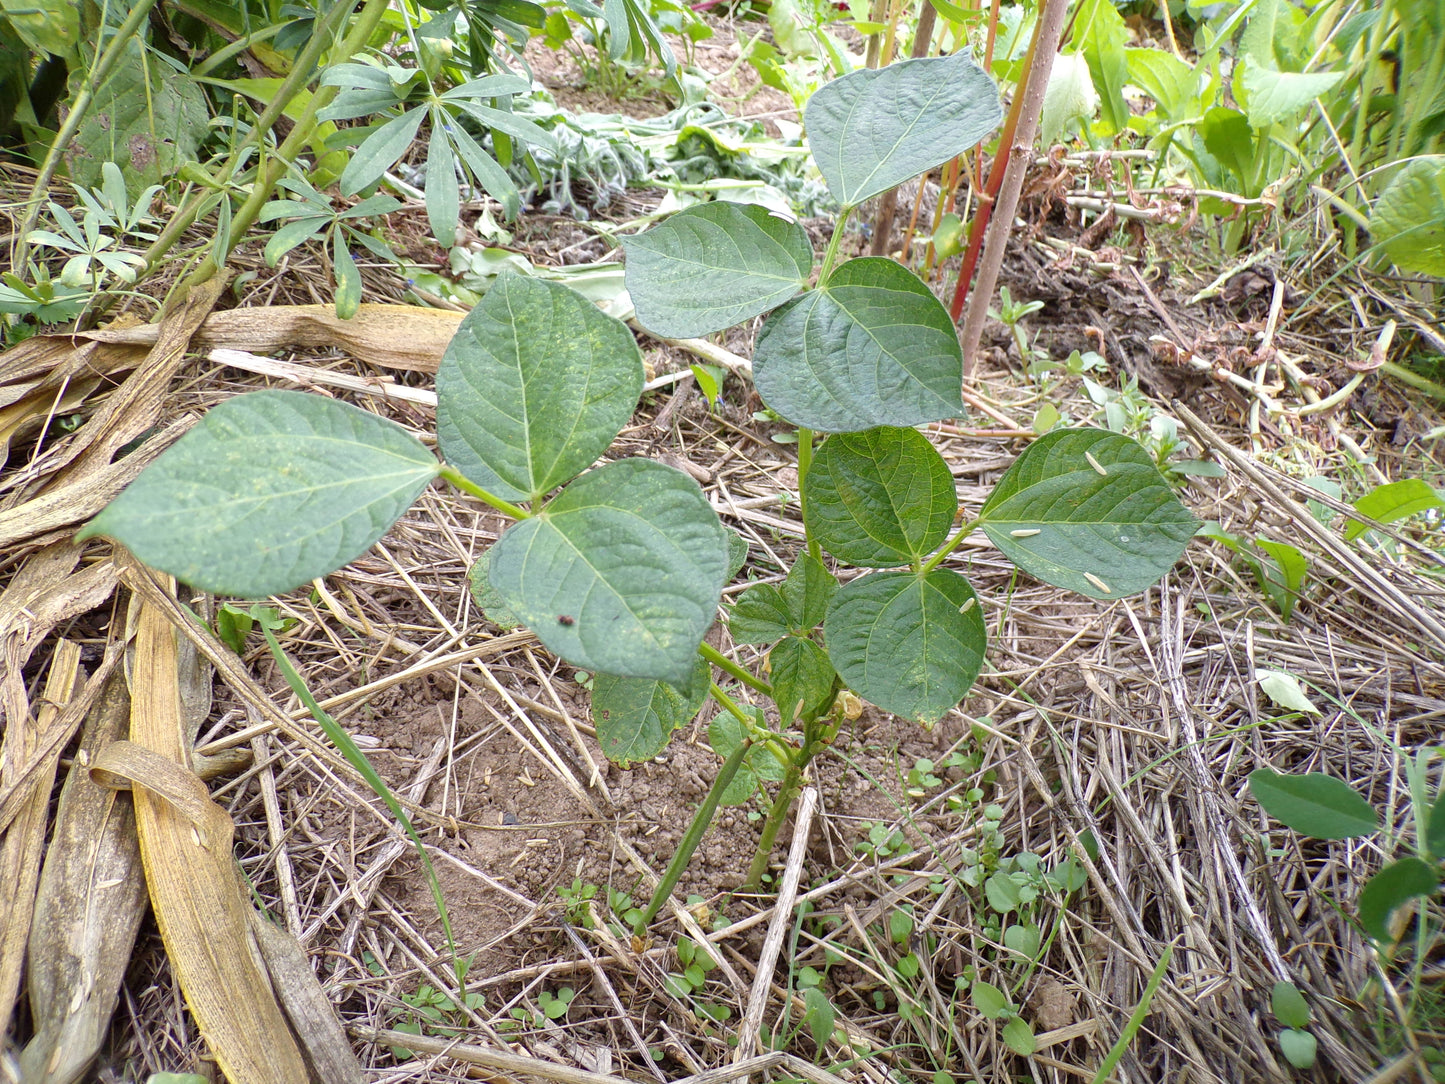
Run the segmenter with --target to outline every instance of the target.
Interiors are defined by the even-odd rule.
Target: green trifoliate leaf
[[[842,587],[833,599],[824,625],[829,658],[849,687],[884,710],[931,725],[963,700],[981,669],[986,643],[985,627],[973,589],[961,575],[946,569],[936,569],[924,576],[908,572],[883,572],[860,577]]]
[[[1115,598],[1141,591],[1156,582],[1178,560],[1199,523],[1179,502],[1146,450],[1129,438],[1098,429],[1057,430],[1036,440],[1012,465],[987,499],[980,513],[981,526],[997,547],[1026,573],[1045,582],[1096,598]]]
[[[803,226],[759,207],[716,201],[682,211],[639,236],[622,239],[626,255],[626,285],[641,324],[654,333],[674,337],[696,337],[729,328],[778,306],[801,291],[812,271],[812,247]]]
[[[910,428],[879,427],[861,433],[833,435],[821,446],[806,477],[804,489],[807,529],[830,554],[855,566],[877,568],[894,567],[919,560],[943,543],[957,511],[957,497],[952,475],[945,461],[924,435]]]
[[[781,640],[769,653],[770,679],[773,694],[786,725],[796,719],[812,721],[828,709],[832,702],[835,672],[825,651],[812,640],[790,635]]]
[[[890,259],[868,257],[849,261],[836,270],[823,288],[813,290],[778,309],[764,322],[754,353],[754,381],[759,394],[770,407],[792,423],[824,432],[855,432],[882,425],[912,426],[961,414],[962,353],[955,330],[944,306],[916,276]]]
[[[1445,277],[1445,154],[1418,158],[1402,168],[1374,203],[1369,220],[1370,231],[1377,246],[1381,246],[1397,267],[1404,271]]]
[[[964,51],[948,57],[904,60],[880,69],[859,69],[827,84],[811,96],[804,113],[812,155],[831,192],[844,207],[852,207],[968,150],[995,128],[1003,116],[997,90],[987,75]]]
[[[660,754],[667,745],[673,732],[690,722],[705,702],[709,691],[710,671],[706,662],[697,657],[689,681],[680,689],[666,682],[601,674],[595,675],[592,696],[592,715],[602,752],[611,760],[624,766],[650,759]]]
[[[1251,773],[1248,780],[1250,791],[1269,815],[1297,832],[1321,839],[1347,839],[1369,834],[1378,828],[1378,815],[1366,800],[1342,780],[1320,773],[1284,775],[1262,768]]]
[[[634,411],[644,380],[640,353],[630,330],[575,292],[558,283],[506,272],[461,323],[442,359],[437,378],[439,443],[445,459],[478,485],[507,500],[537,500],[590,465],[605,451]]]
[[[628,459],[603,466],[578,478],[537,514],[512,526],[492,548],[491,582],[512,609],[556,655],[587,669],[620,676],[683,682],[692,671],[694,654],[714,615],[728,568],[727,533],[698,487],[687,475],[651,460]]]
[[[398,425],[349,405],[301,392],[271,390],[239,396],[220,404],[151,465],[79,533],[79,539],[103,534],[122,543],[140,560],[192,586],[220,594],[254,599],[285,591],[340,568],[367,551],[406,510],[440,469],[433,455]]]

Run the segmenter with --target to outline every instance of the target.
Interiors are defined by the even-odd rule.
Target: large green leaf
[[[1008,470],[980,510],[980,525],[998,548],[1025,572],[1039,580],[1097,598],[1115,598],[1141,591],[1156,582],[1179,559],[1199,522],[1182,506],[1144,448],[1129,438],[1100,429],[1057,430],[1035,441]]]
[[[692,676],[681,690],[666,682],[601,674],[595,675],[592,696],[592,715],[602,752],[611,760],[624,766],[653,758],[664,750],[673,732],[690,722],[708,697],[711,669],[703,659],[696,656]]]
[[[1187,62],[1164,50],[1151,48],[1125,48],[1125,55],[1129,81],[1140,87],[1155,101],[1158,111],[1165,119],[1176,121],[1196,116],[1200,110],[1197,72]]]
[[[808,530],[829,553],[858,567],[889,568],[919,560],[942,544],[954,519],[958,502],[951,472],[940,454],[922,433],[908,428],[881,427],[854,434],[840,434],[830,437],[819,450],[804,482],[805,514]]]
[[[960,575],[948,569],[936,569],[924,576],[909,572],[882,572],[860,577],[845,585],[834,597],[824,625],[828,656],[846,683],[861,696],[887,711],[932,725],[961,701],[973,684],[982,666],[987,640],[983,619],[972,586]]]
[[[802,290],[811,271],[813,255],[810,241],[802,226],[756,205],[715,202],[682,211],[639,236],[622,239],[626,255],[626,283],[640,323],[653,333],[674,337],[696,337],[729,328],[784,303]]]
[[[1369,834],[1378,828],[1378,815],[1366,800],[1343,781],[1322,773],[1283,775],[1263,767],[1251,773],[1248,782],[1251,793],[1270,816],[1297,832],[1320,839],[1347,839]]]
[[[585,469],[605,451],[634,411],[644,379],[640,352],[628,328],[567,287],[554,282],[508,272],[499,277],[486,296],[462,321],[443,357],[437,377],[439,442],[444,457],[477,484],[508,500],[536,500]]]
[[[1251,57],[1241,59],[1238,63],[1234,85],[1245,107],[1249,122],[1258,131],[1277,123],[1288,122],[1317,98],[1328,93],[1345,77],[1346,72],[1323,72],[1301,73],[1276,70],[1273,66]]]
[[[64,156],[73,182],[87,188],[101,185],[104,162],[118,163],[132,192],[170,179],[184,162],[197,157],[199,142],[206,137],[209,117],[204,92],[190,76],[179,73],[146,53],[147,46],[139,36],[127,45],[127,55],[97,92]],[[72,67],[71,89],[76,94],[89,78],[85,66]]]
[[[1409,163],[1397,174],[1375,202],[1369,220],[1370,230],[1376,244],[1382,247],[1400,270],[1445,277],[1445,155],[1421,157]]]
[[[695,650],[712,622],[728,569],[727,533],[698,487],[687,475],[649,459],[627,459],[602,466],[577,479],[535,515],[512,526],[492,548],[490,581],[511,608],[554,653],[583,668],[619,676],[683,682],[691,672]]]
[[[257,598],[285,591],[342,567],[369,549],[411,504],[440,468],[431,452],[397,425],[347,404],[306,393],[272,390],[238,396],[219,405],[145,470],[80,532],[79,539],[103,534],[122,543],[143,562],[193,586],[219,594]]]
[[[1354,503],[1356,510],[1380,523],[1390,523],[1424,511],[1445,507],[1445,497],[1422,479],[1403,479],[1379,485]],[[1350,520],[1346,523],[1344,534],[1346,540],[1355,540],[1369,529],[1363,521]]]
[[[990,133],[1003,117],[996,86],[964,50],[946,57],[900,61],[880,69],[858,69],[825,85],[812,96],[805,109],[805,123],[813,156],[831,192],[844,207],[852,207],[968,150]]]
[[[962,354],[955,329],[944,306],[916,276],[890,259],[862,257],[839,266],[824,287],[810,292],[778,309],[764,323],[754,351],[754,382],[767,405],[794,424],[825,432],[859,431],[881,425],[912,426],[961,414]]]
[[[1073,44],[1075,51],[1082,54],[1087,62],[1094,86],[1100,97],[1102,132],[1107,135],[1117,134],[1127,126],[1131,114],[1123,94],[1123,88],[1128,79],[1128,64],[1125,46],[1129,38],[1129,31],[1111,0],[1084,0],[1075,17]]]

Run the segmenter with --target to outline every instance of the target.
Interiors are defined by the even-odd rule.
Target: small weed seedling
[[[633,416],[644,383],[641,355],[631,329],[560,283],[504,273],[460,324],[437,373],[437,437],[444,463],[402,427],[332,399],[275,389],[236,397],[215,408],[84,528],[80,537],[107,535],[182,582],[223,595],[257,599],[321,578],[363,554],[438,476],[513,520],[470,583],[484,611],[503,606],[560,658],[593,674],[592,713],[603,752],[622,764],[654,758],[711,696],[724,710],[713,741],[726,760],[648,907],[611,907],[628,927],[648,922],[671,892],[729,787],[776,786],[747,882],[757,886],[812,758],[832,742],[856,698],[930,725],[970,692],[988,646],[982,608],[967,577],[943,563],[978,529],[1027,575],[1098,599],[1114,600],[1149,587],[1175,563],[1197,527],[1148,452],[1126,436],[1093,428],[1049,431],[1019,456],[975,515],[963,523],[950,467],[917,426],[963,414],[961,345],[945,307],[916,275],[887,258],[837,259],[844,226],[857,205],[975,146],[1001,119],[997,90],[969,57],[962,54],[851,72],[813,94],[805,114],[814,159],[842,211],[814,279],[814,253],[802,225],[757,206],[710,202],[681,212],[626,243],[626,283],[642,325],[662,336],[696,338],[766,314],[753,355],[754,386],[766,405],[795,428],[806,549],[781,583],[751,586],[726,615],[731,641],[766,653],[765,679],[702,641],[747,553],[688,474],[646,458],[595,464]],[[354,64],[337,74],[353,89],[374,75]]]

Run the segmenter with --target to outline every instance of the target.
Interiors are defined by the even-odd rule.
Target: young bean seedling
[[[1096,598],[1115,599],[1150,587],[1179,557],[1197,525],[1143,448],[1123,435],[1095,429],[1050,431],[1019,456],[975,515],[958,527],[959,504],[949,466],[917,426],[963,414],[961,347],[945,307],[915,275],[887,258],[837,259],[845,222],[857,205],[978,144],[1002,115],[994,85],[964,54],[851,72],[815,93],[805,113],[813,157],[842,210],[813,285],[814,254],[801,225],[758,207],[714,202],[682,211],[627,243],[627,286],[643,326],[664,337],[704,336],[765,314],[752,362],[756,389],[770,410],[798,429],[799,496],[807,546],[781,583],[749,587],[726,616],[732,642],[766,648],[766,679],[702,641],[745,551],[690,476],[650,459],[628,458],[595,465],[633,414],[644,382],[641,355],[630,329],[560,283],[504,274],[460,325],[437,374],[437,436],[444,462],[397,425],[330,399],[291,391],[252,392],[219,405],[83,529],[124,543],[141,561],[216,594],[259,599],[330,573],[364,553],[438,476],[513,520],[471,580],[484,607],[500,604],[567,663],[594,674],[593,713],[602,750],[617,762],[653,758],[711,697],[726,712],[716,741],[727,757],[643,922],[671,891],[719,803],[740,774],[777,787],[747,879],[756,886],[812,758],[835,738],[851,699],[930,725],[962,701],[982,668],[988,638],[970,581],[944,562],[977,529],[1029,576]]]

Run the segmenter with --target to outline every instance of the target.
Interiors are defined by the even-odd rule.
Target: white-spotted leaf
[[[345,403],[301,392],[272,390],[238,396],[219,405],[145,470],[80,532],[79,539],[103,534],[122,543],[140,560],[190,585],[220,594],[256,599],[288,590],[342,567],[369,549],[412,503],[440,469],[432,453],[398,425]]]
[[[1003,117],[995,84],[964,50],[947,57],[903,60],[879,69],[858,69],[825,85],[810,98],[805,110],[805,123],[813,156],[831,192],[845,208],[854,206],[968,150],[990,133]]]
[[[803,226],[759,207],[716,201],[682,211],[637,237],[624,238],[627,288],[637,310],[637,321],[656,334],[678,338],[695,337],[729,328],[765,312],[792,298],[804,287],[812,269],[813,251]]]
[[[439,442],[444,457],[471,480],[507,500],[536,500],[584,470],[606,450],[635,409],[644,378],[640,353],[630,330],[579,294],[558,283],[509,272],[500,276],[484,298],[462,321],[444,355],[437,377]]]
[[[1178,500],[1146,450],[1132,439],[1100,429],[1067,429],[1045,434],[1024,451],[1000,480],[980,511],[981,526],[997,547],[1025,572],[1039,580],[1097,598],[1119,598],[1151,587],[1179,559],[1199,523]]]
[[[837,268],[824,287],[807,292],[768,316],[759,335],[753,358],[755,387],[767,405],[792,423],[822,432],[855,432],[882,425],[911,426],[961,415],[962,352],[946,308],[916,276],[890,259],[868,257],[852,260]]]
[[[688,680],[697,646],[713,619],[728,571],[729,551],[726,530],[694,481],[683,473],[648,459],[626,459],[603,466],[575,480],[535,515],[510,527],[492,549],[490,579],[505,601],[553,653],[582,668],[619,676],[681,682]]]

